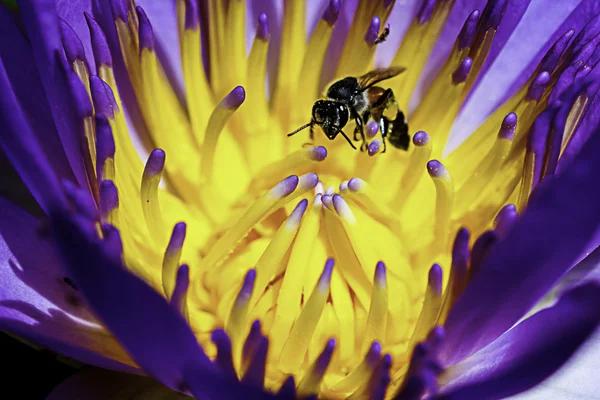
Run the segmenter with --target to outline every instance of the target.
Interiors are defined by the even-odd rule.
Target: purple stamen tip
[[[413,137],[413,144],[420,147],[425,146],[429,143],[430,139],[429,135],[426,132],[422,131],[418,131]]]
[[[91,43],[94,55],[94,59],[97,67],[105,65],[112,67],[112,58],[105,34],[93,17],[86,12],[84,12],[90,34]]]
[[[180,250],[183,246],[185,240],[187,229],[187,225],[183,222],[178,222],[174,227],[167,247],[167,251],[172,252],[176,252]]]
[[[528,100],[539,101],[545,90],[550,80],[550,75],[548,71],[544,71],[538,74],[534,80],[531,84],[528,90],[527,97]]]
[[[502,18],[507,6],[508,0],[489,1],[484,10],[482,20],[484,28],[484,32],[490,29],[496,30],[500,24],[502,20]]]
[[[419,25],[423,25],[425,23],[429,21],[432,15],[436,4],[436,0],[425,0],[422,4],[422,5],[417,15],[417,20]]]
[[[479,20],[480,15],[480,11],[476,9],[469,16],[465,22],[461,31],[458,36],[457,41],[458,50],[461,50],[467,47],[471,46],[477,28],[477,24]]]
[[[443,275],[442,268],[437,264],[433,264],[429,271],[428,281],[428,285],[434,292],[438,296],[440,296],[442,292],[442,279]]]
[[[113,15],[115,19],[119,19],[126,22],[128,21],[128,17],[127,10],[128,12],[127,0],[111,0],[111,3]]]
[[[512,140],[514,137],[516,129],[517,121],[518,120],[517,116],[514,112],[510,112],[512,113],[507,114],[502,123],[498,136],[501,138],[508,140]]]
[[[463,60],[453,73],[452,76],[453,85],[457,85],[461,83],[465,82],[470,72],[472,65],[472,59],[468,57]]]
[[[539,65],[539,70],[544,71],[553,71],[555,68],[558,61],[563,54],[575,32],[573,29],[571,29],[563,34],[553,45],[548,51],[543,58]]]
[[[333,269],[335,263],[333,258],[329,258],[326,262],[324,268],[321,278],[325,278],[328,283],[331,278],[331,277]]]
[[[360,191],[363,187],[364,185],[364,181],[361,180],[363,179],[357,178],[351,178],[348,183],[348,187],[351,191],[356,192]]]
[[[336,344],[336,340],[332,338],[330,339],[329,339],[326,345],[324,352],[331,353],[334,351]]]
[[[322,19],[326,22],[331,26],[333,26],[336,22],[338,18],[339,12],[341,7],[341,3],[340,0],[330,0],[328,7],[326,9],[323,14]]]
[[[306,190],[310,189],[314,189],[317,185],[319,181],[319,176],[315,173],[307,173],[309,174],[301,175],[299,183],[300,181],[301,188]]]
[[[367,125],[366,133],[367,137],[371,138],[375,137],[379,129],[379,124],[375,121],[370,121]]]
[[[69,62],[72,63],[78,60],[85,61],[85,51],[82,43],[80,39],[72,28],[67,22],[60,18],[60,26],[62,38],[62,41],[66,56]]]
[[[446,173],[446,169],[445,168],[441,162],[437,160],[430,160],[427,164],[427,170],[429,174],[432,178],[440,177],[442,176]]]
[[[139,24],[139,35],[140,51],[147,49],[153,52],[154,48],[154,38],[153,29],[151,24],[145,12],[142,7],[138,6],[137,5],[136,10],[138,16]]]
[[[381,286],[385,286],[386,282],[386,268],[385,264],[381,261],[379,261],[376,265],[374,278],[376,283]]]
[[[380,18],[376,16],[374,17],[373,17],[370,24],[364,37],[365,42],[370,46],[373,46],[379,35],[380,23]]]
[[[154,176],[158,175],[162,173],[164,168],[166,158],[166,154],[163,149],[157,148],[152,151],[147,161],[144,172],[150,175],[150,176]]]
[[[508,204],[501,209],[496,217],[494,221],[494,228],[497,234],[501,237],[505,236],[507,232],[514,224],[518,218],[518,214],[516,208],[514,204]]]
[[[248,295],[248,296],[251,295],[253,290],[256,277],[256,270],[254,269],[249,269],[245,277],[241,291],[241,293]]]
[[[298,176],[292,175],[286,178],[279,183],[274,189],[276,189],[277,193],[280,197],[285,197],[291,194],[296,188],[298,186],[299,180]]]
[[[389,7],[393,2],[395,0],[384,0],[383,5],[384,9]]]
[[[118,193],[117,189],[113,181],[109,180],[105,180],[100,183],[99,187],[100,197],[100,209],[102,217],[106,217],[108,213],[118,207],[119,204]]]
[[[331,195],[326,194],[321,196],[321,202],[328,208],[332,210],[334,209],[332,199],[332,195]]]
[[[110,118],[114,118],[114,111],[116,104],[111,103],[111,98],[108,96],[105,88],[105,84],[99,77],[95,76],[90,76],[90,85],[91,93],[97,116],[99,114]]]
[[[70,84],[72,92],[74,105],[76,109],[77,116],[81,119],[92,116],[93,112],[92,105],[89,96],[85,87],[80,79],[77,74],[73,72],[67,71],[67,78]]]
[[[219,349],[223,347],[223,346],[227,347],[227,345],[231,346],[230,340],[229,337],[226,332],[222,329],[215,329],[211,334],[211,340]]]
[[[198,4],[197,0],[185,0],[185,29],[194,30],[198,29],[200,19],[200,15],[198,9]]]
[[[441,326],[435,326],[428,335],[427,340],[434,349],[436,349],[440,343],[444,340],[445,336],[445,329]]]
[[[99,163],[103,163],[107,158],[113,158],[115,153],[115,144],[112,132],[108,121],[106,117],[98,113],[95,118],[96,128],[96,146],[97,158]],[[102,165],[98,165],[99,171]]]
[[[368,145],[368,154],[369,156],[373,156],[377,154],[381,150],[382,146],[382,142],[378,139],[377,139],[373,141]]]
[[[266,41],[268,41],[270,37],[270,34],[268,22],[268,18],[266,13],[262,13],[259,15],[258,22],[256,36],[259,40]]]
[[[297,223],[299,223],[301,219],[305,212],[308,205],[308,200],[306,199],[302,199],[304,200],[300,201],[291,213],[288,219]]]
[[[376,341],[372,343],[368,353],[367,352],[367,357],[369,357],[378,361],[381,353],[382,351],[382,346],[380,342]]]
[[[245,100],[245,89],[241,86],[236,86],[222,101],[222,106],[228,109],[232,110],[236,109],[241,106],[241,105]]]
[[[327,151],[325,147],[323,146],[315,146],[317,147],[312,147],[310,150],[310,156],[311,160],[316,161],[320,161],[318,162],[325,160],[327,156]]]

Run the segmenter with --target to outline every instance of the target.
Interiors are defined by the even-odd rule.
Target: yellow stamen
[[[366,383],[370,375],[376,366],[379,360],[381,354],[382,348],[381,344],[378,342],[373,342],[368,352],[361,363],[347,376],[332,387],[332,391],[346,393],[351,392]]]
[[[277,231],[273,236],[268,246],[256,264],[256,269],[258,276],[255,293],[252,303],[254,305],[275,273],[283,257],[286,253],[295,237],[301,222],[308,203],[305,198],[297,205],[288,218]]]
[[[383,263],[379,262],[376,267],[369,311],[365,333],[362,345],[362,352],[364,355],[374,342],[382,343],[382,341],[385,337],[388,309],[388,294],[386,276],[386,269]]]
[[[315,241],[316,241],[320,225],[321,203],[316,198],[311,208],[300,227],[293,246],[283,279],[282,286],[277,299],[277,305],[275,317],[272,329],[272,350],[274,354],[278,354],[283,346],[285,339],[289,333],[293,323],[301,311],[301,302],[303,286],[299,283],[303,281],[306,270],[306,260],[310,259]]]
[[[403,176],[398,190],[392,202],[393,206],[396,207],[403,208],[406,203],[404,200],[411,194],[425,173],[423,167],[430,158],[432,150],[432,142],[428,134],[422,131],[418,131],[413,138],[414,149],[405,172]]]
[[[435,185],[436,191],[435,231],[436,245],[445,248],[448,240],[449,233],[449,227],[450,217],[454,200],[454,186],[452,178],[446,168],[438,160],[433,160],[427,163],[427,170]]]
[[[179,223],[174,226],[172,234],[163,257],[161,276],[163,291],[167,298],[171,298],[173,292],[176,284],[176,272],[179,266],[184,242],[186,234],[186,223]]]
[[[308,369],[304,377],[298,385],[297,392],[297,396],[300,398],[304,398],[313,395],[318,395],[320,391],[320,387],[326,371],[330,363],[335,347],[335,340],[331,339],[327,343],[323,351]]]
[[[410,343],[408,348],[412,348],[416,343],[424,339],[435,324],[442,304],[442,270],[440,266],[434,263],[429,272],[429,277],[422,308],[418,319],[410,339]]]
[[[239,357],[241,357],[242,341],[245,331],[250,304],[250,300],[254,292],[255,284],[256,272],[254,269],[250,269],[247,273],[229,314],[229,317],[226,323],[226,330],[231,340],[233,348],[234,360],[238,366]]]
[[[162,175],[165,163],[165,153],[160,149],[155,149],[151,154],[146,165],[142,178],[140,191],[141,201],[141,205],[144,212],[144,216],[150,232],[154,239],[158,241],[162,240],[163,236],[163,226],[158,197],[158,188]]]
[[[316,327],[324,308],[329,295],[331,278],[333,267],[333,260],[329,258],[317,284],[295,324],[288,339],[285,344],[280,356],[279,365],[280,369],[284,372],[293,372],[297,370],[303,360]]]
[[[237,86],[217,105],[211,115],[206,128],[205,139],[201,149],[201,163],[200,167],[201,181],[203,183],[209,182],[213,177],[213,171],[214,157],[216,152],[217,142],[222,131],[228,121],[234,113],[241,105],[245,99],[245,91],[243,87]]]

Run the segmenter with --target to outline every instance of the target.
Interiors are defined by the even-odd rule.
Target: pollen
[[[204,8],[195,0],[177,0],[178,43],[167,43],[155,33],[154,23],[134,1],[112,0],[115,35],[107,35],[93,17],[86,15],[98,76],[91,74],[75,32],[65,23],[63,34],[67,56],[66,73],[79,83],[81,101],[92,105],[77,111],[83,128],[89,183],[99,199],[100,222],[118,227],[123,241],[122,258],[128,268],[151,285],[182,314],[206,352],[225,373],[273,392],[293,390],[300,396],[331,398],[364,398],[376,392],[395,396],[411,375],[410,360],[420,356],[420,342],[437,339],[450,309],[478,267],[471,243],[481,235],[493,241],[511,227],[541,176],[555,168],[547,156],[550,139],[540,147],[532,137],[561,65],[544,65],[469,138],[447,157],[444,153],[455,118],[482,70],[507,2],[495,2],[469,15],[448,57],[416,108],[409,113],[409,100],[452,8],[454,1],[424,2],[393,58],[391,74],[378,82],[388,97],[367,114],[351,117],[335,136],[325,131],[332,127],[310,120],[314,103],[325,98],[327,85],[343,78],[373,76],[375,51],[386,41],[399,34],[389,13],[404,2],[360,0],[337,59],[330,55],[341,4],[340,0],[325,1],[323,13],[310,35],[306,35],[304,1],[285,1],[282,27],[275,42],[268,9],[256,16],[254,39],[246,43],[247,2],[209,0]],[[178,45],[184,93],[173,82],[172,71],[159,50]],[[586,106],[586,97],[578,96],[568,116],[567,142]],[[277,71],[267,67],[276,43],[281,43]],[[139,107],[125,108],[124,99],[133,96]],[[562,156],[564,142],[550,149]]]

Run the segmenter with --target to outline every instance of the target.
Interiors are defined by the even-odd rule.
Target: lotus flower
[[[165,386],[147,385],[141,398],[181,393],[201,398],[497,399],[527,390],[557,371],[594,330],[600,321],[600,285],[585,280],[541,304],[564,275],[598,248],[600,219],[597,43],[600,30],[597,2],[428,0],[423,2],[357,1],[231,1],[73,1],[35,0],[18,2],[18,9],[0,6],[0,118],[2,151],[20,178],[2,186],[0,329],[82,362],[107,369],[148,376]],[[340,134],[331,142],[316,126],[313,141],[302,131],[289,138],[285,135],[311,121],[311,109],[329,83],[390,65],[404,67],[406,72],[378,84],[395,94],[383,113],[394,124],[405,114],[411,140],[406,151],[395,147],[379,121],[365,120],[366,152],[353,149]],[[79,387],[81,398],[107,398],[101,386]],[[72,387],[54,398],[76,397]],[[344,128],[352,144],[353,121]]]

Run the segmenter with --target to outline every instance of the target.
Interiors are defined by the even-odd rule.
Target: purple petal
[[[194,335],[182,317],[157,292],[127,270],[103,251],[101,244],[86,236],[85,231],[80,223],[63,213],[53,213],[52,218],[53,233],[70,275],[92,308],[105,325],[116,337],[136,362],[150,375],[172,388],[181,388],[184,382],[183,371],[185,367],[192,367],[214,374],[214,368],[198,344]]]
[[[32,342],[79,361],[102,367],[125,371],[134,371],[133,362],[114,338],[98,324],[86,307],[79,293],[79,288],[64,269],[55,248],[49,240],[41,235],[42,222],[3,198],[0,198],[0,207],[3,211],[0,215],[0,329],[19,336]]]
[[[595,235],[600,224],[600,192],[597,188],[600,159],[597,155],[600,150],[600,133],[597,129],[585,147],[562,174],[547,178],[532,195],[527,208],[519,220],[503,239],[499,241],[489,253],[479,273],[469,285],[450,313],[446,325],[447,338],[444,343],[442,352],[446,365],[451,365],[489,344],[515,323],[584,255],[585,251],[598,246]]]
[[[64,149],[70,164],[79,184],[83,187],[87,186],[87,179],[84,172],[83,158],[79,141],[80,133],[80,122],[75,119],[72,110],[74,104],[69,86],[60,64],[57,59],[57,54],[62,54],[62,47],[58,16],[54,2],[39,0],[33,0],[20,3],[21,13],[34,56],[37,67],[48,101],[52,105],[51,110]]]
[[[480,351],[447,371],[451,376],[454,371],[459,374],[442,389],[442,399],[464,399],[473,398],[500,399],[519,393],[532,387],[548,377],[563,365],[596,328],[600,322],[600,284],[590,283],[579,287],[563,295],[556,305],[548,309],[543,310],[527,319]]]
[[[532,2],[516,28],[506,36],[503,32],[505,24],[511,17],[512,2],[510,2],[490,53],[489,58],[495,57],[494,62],[487,62],[484,66],[487,73],[479,81],[478,85],[472,89],[472,93],[460,113],[452,133],[458,137],[463,137],[479,126],[488,115],[529,79],[541,59],[558,38],[570,29],[580,29],[586,21],[595,14],[590,12],[594,8],[600,9],[598,2],[585,0],[578,6],[579,0],[568,0],[549,4],[543,1]],[[523,11],[520,4],[515,4],[514,9],[519,12]],[[504,46],[496,47],[502,40],[504,40]],[[590,3],[596,3],[593,7]],[[583,8],[588,12],[582,12]]]
[[[59,206],[65,203],[65,199],[53,170],[22,113],[18,112],[20,108],[7,76],[3,62],[0,58],[0,124],[3,128],[0,143],[7,157],[31,192],[34,197],[43,210],[47,211],[52,207]]]
[[[95,75],[96,71],[93,63],[91,62],[94,58],[90,40],[90,36],[84,16],[84,12],[92,13],[92,0],[56,0],[56,7],[57,15],[67,23],[74,31],[82,43],[85,54],[86,61],[91,73]]]
[[[18,27],[4,8],[0,8],[0,37],[4,38],[0,42],[0,59],[5,60],[4,67],[10,83],[20,106],[19,108],[30,125],[37,141],[46,155],[56,175],[60,178],[73,179],[73,175],[56,130],[50,108],[46,100],[44,89],[40,80],[30,46]],[[5,91],[3,96],[9,96]]]

